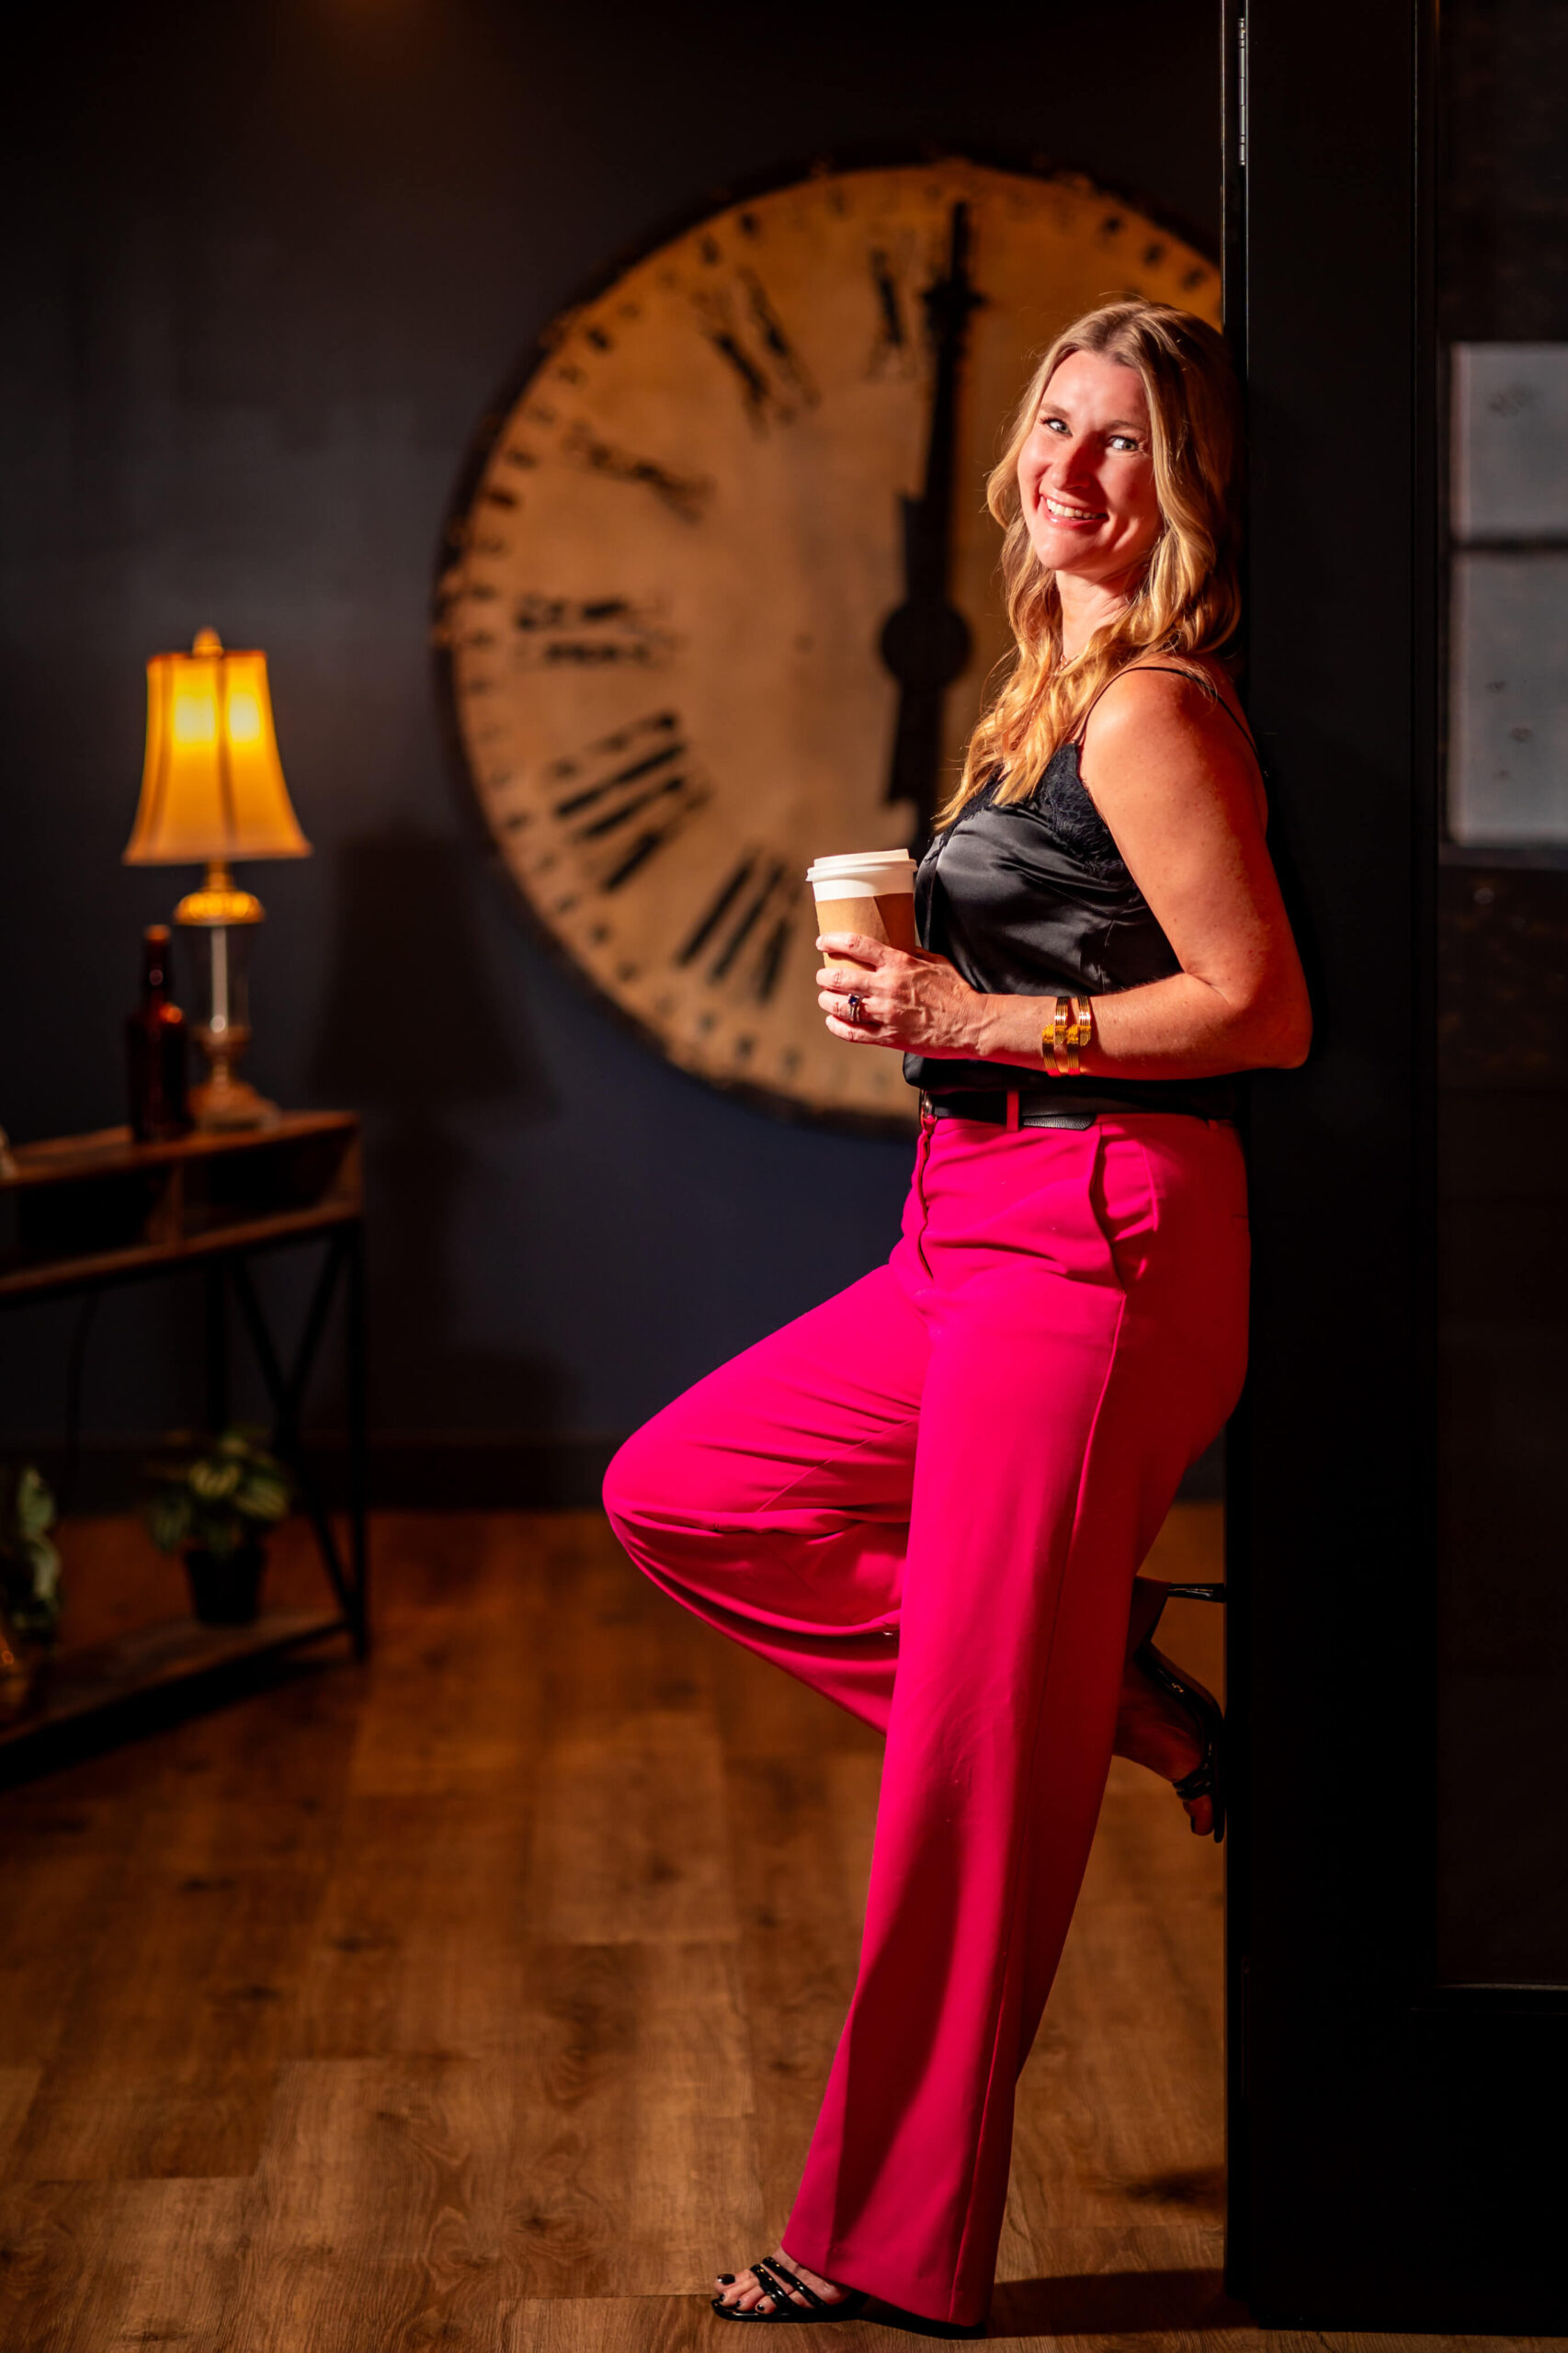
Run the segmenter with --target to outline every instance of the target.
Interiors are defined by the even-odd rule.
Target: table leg
[[[222,1263],[213,1263],[205,1274],[205,1343],[206,1415],[210,1433],[215,1438],[228,1427],[230,1409],[230,1360],[228,1300],[225,1270]]]
[[[356,1227],[348,1238],[347,1251],[345,1334],[348,1468],[348,1506],[350,1520],[350,1581],[358,1604],[354,1639],[358,1656],[364,1657],[369,1650],[367,1505],[368,1449],[368,1368],[367,1293],[363,1227]]]
[[[291,1368],[286,1373],[256,1294],[246,1256],[238,1252],[230,1262],[230,1279],[274,1413],[274,1448],[293,1471],[300,1501],[312,1525],[321,1557],[359,1655],[365,1649],[365,1615],[362,1576],[364,1529],[362,1495],[351,1525],[352,1557],[347,1570],[341,1558],[326,1498],[300,1438],[300,1421],[311,1370],[340,1272],[347,1267],[352,1279],[357,1234],[340,1233],[330,1241]],[[353,1392],[349,1400],[352,1452]]]

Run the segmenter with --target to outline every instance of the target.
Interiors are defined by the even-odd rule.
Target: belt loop
[[[1006,1131],[1010,1132],[1017,1131],[1020,1124],[1020,1096],[1018,1090],[1013,1089],[1006,1092]]]

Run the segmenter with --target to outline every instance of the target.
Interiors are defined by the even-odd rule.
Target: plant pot
[[[184,1555],[191,1593],[192,1613],[199,1623],[216,1626],[233,1626],[252,1623],[258,1614],[260,1584],[266,1563],[265,1548],[252,1540],[222,1556],[201,1548],[188,1548]]]

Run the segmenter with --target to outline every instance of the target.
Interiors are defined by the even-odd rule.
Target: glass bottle
[[[187,1101],[186,1056],[187,1028],[184,1014],[169,996],[170,928],[155,924],[143,931],[141,1003],[125,1023],[131,1128],[137,1142],[165,1142],[187,1132],[192,1125]]]

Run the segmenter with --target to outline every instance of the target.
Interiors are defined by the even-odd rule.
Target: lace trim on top
[[[1030,794],[1017,806],[1034,808],[1062,848],[1099,875],[1131,878],[1111,832],[1082,780],[1080,766],[1081,736],[1059,747]],[[1240,731],[1256,758],[1256,748],[1250,733],[1210,680],[1187,665],[1142,664],[1139,668],[1183,676],[1197,684]],[[992,806],[1004,772],[1000,770],[981,797]]]
[[[1041,819],[1061,847],[1080,863],[1109,877],[1131,877],[1111,832],[1081,779],[1078,745],[1070,743],[1058,748],[1031,793],[1015,806],[1031,809]],[[986,805],[994,806],[999,778],[980,796]]]

